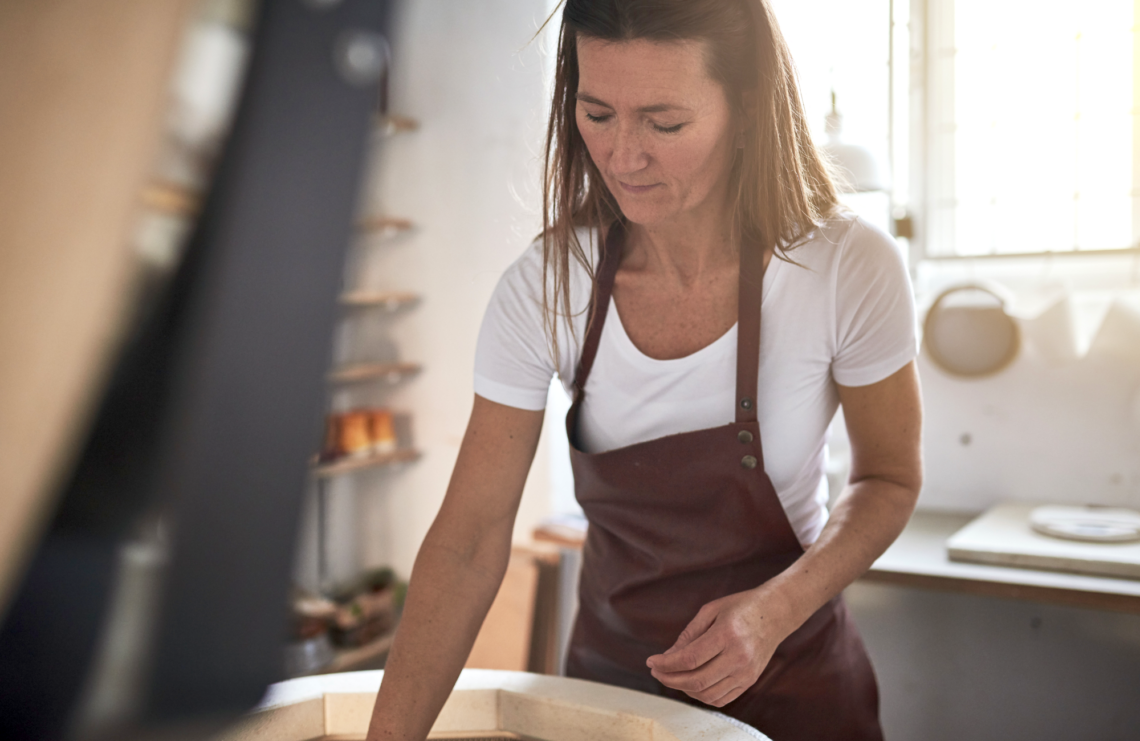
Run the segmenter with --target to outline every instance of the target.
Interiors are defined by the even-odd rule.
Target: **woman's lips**
[[[639,185],[633,185],[618,181],[624,191],[634,194],[638,194],[647,192],[659,186],[661,184]]]

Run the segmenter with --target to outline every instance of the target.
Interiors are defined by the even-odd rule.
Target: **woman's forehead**
[[[614,106],[619,105],[639,108],[664,106],[691,107],[718,91],[719,86],[708,74],[704,42],[696,40],[658,41],[640,39],[624,41],[612,41],[586,37],[578,39],[579,98]]]

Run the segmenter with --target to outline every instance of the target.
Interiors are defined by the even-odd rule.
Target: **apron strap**
[[[736,423],[754,422],[757,418],[756,405],[758,384],[763,268],[763,254],[759,247],[745,242],[741,247],[741,261],[739,275],[737,366],[736,381]],[[575,400],[581,398],[596,356],[612,293],[614,279],[621,260],[626,234],[625,224],[618,220],[610,227],[603,245],[600,264],[595,276],[591,314],[574,380]]]
[[[758,245],[745,240],[741,245],[738,305],[738,333],[736,387],[736,423],[742,423],[757,421],[757,401],[763,273],[763,252]]]
[[[591,311],[582,351],[575,374],[574,385],[576,401],[582,398],[585,386],[597,352],[611,297],[614,280],[621,261],[626,234],[624,222],[618,220],[611,225],[601,247],[602,251],[599,264],[595,274]]]

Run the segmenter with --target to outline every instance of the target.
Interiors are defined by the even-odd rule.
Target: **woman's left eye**
[[[657,132],[670,134],[679,132],[683,128],[684,124],[678,124],[666,127],[656,124],[652,124],[653,127]]]

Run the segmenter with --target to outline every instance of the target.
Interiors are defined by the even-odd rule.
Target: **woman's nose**
[[[640,133],[632,126],[618,126],[615,136],[611,158],[611,168],[617,175],[636,172],[644,168],[648,163],[648,156],[642,143]]]

